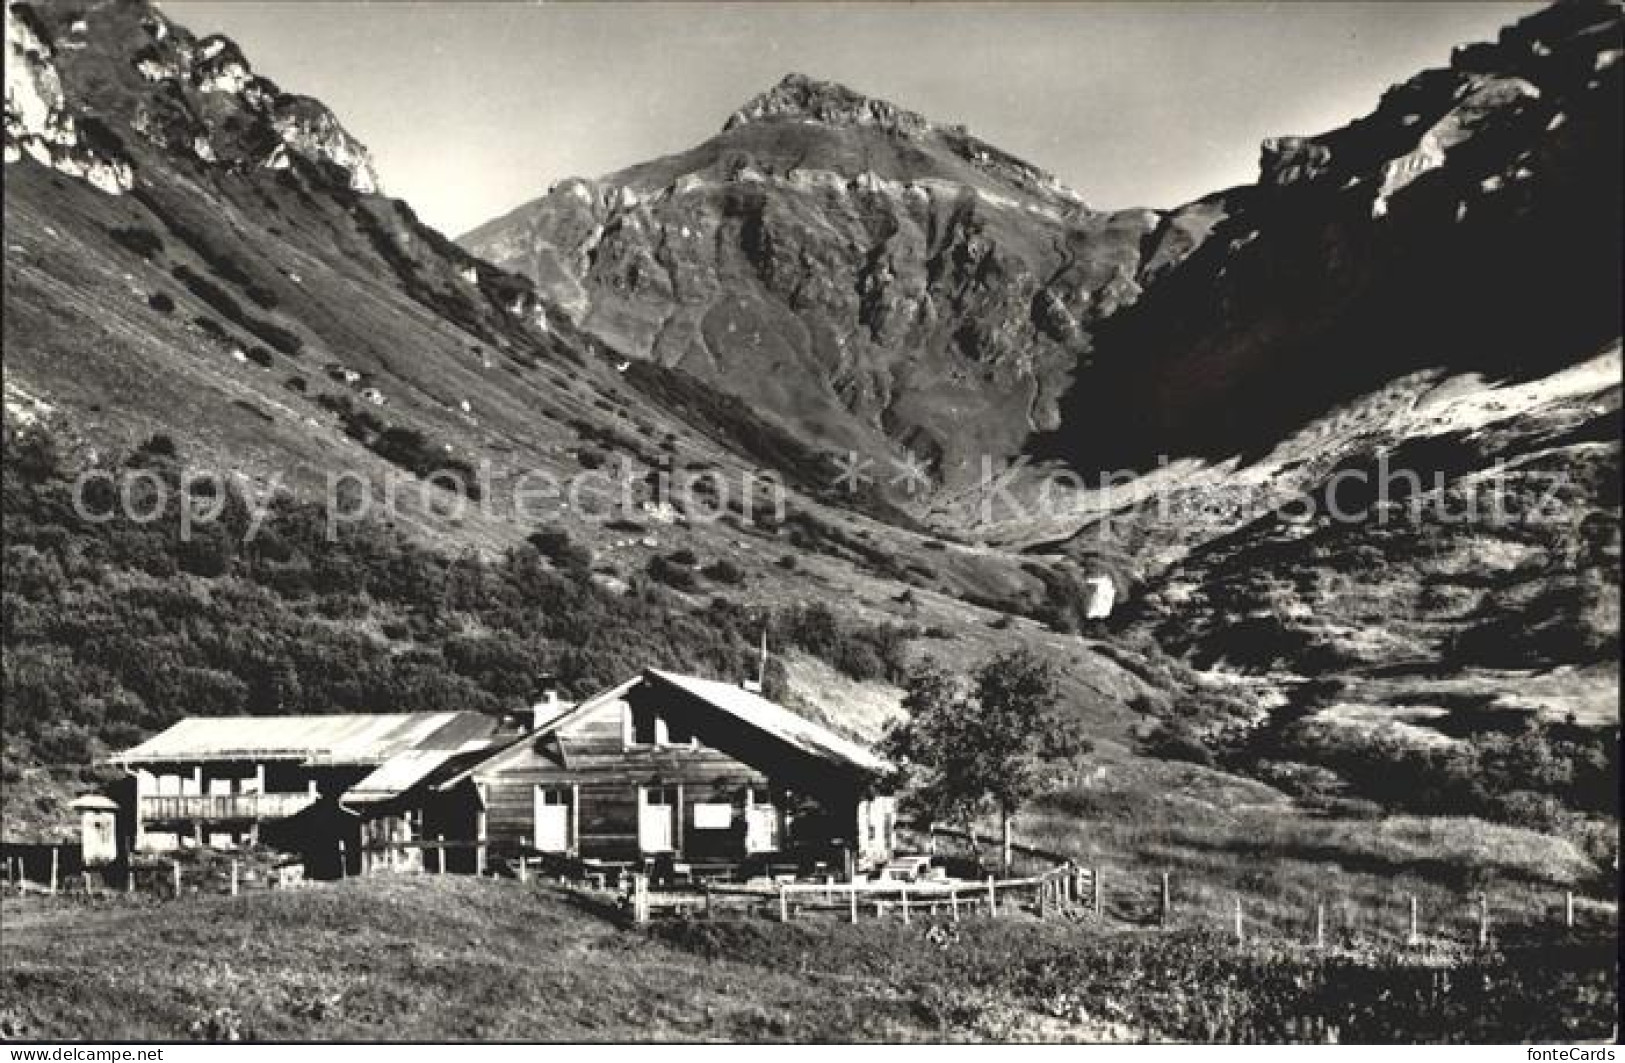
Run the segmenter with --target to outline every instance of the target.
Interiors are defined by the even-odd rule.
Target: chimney
[[[527,723],[527,731],[534,731],[560,713],[565,707],[558,694],[556,677],[552,675],[543,675],[538,677],[537,685],[540,697],[530,705],[530,718]]]

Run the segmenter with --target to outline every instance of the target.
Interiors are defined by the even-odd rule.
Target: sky
[[[984,140],[1050,171],[1097,208],[1170,207],[1256,177],[1259,143],[1271,135],[1320,133],[1371,110],[1383,89],[1429,66],[1444,65],[1454,44],[1493,37],[1498,28],[1543,5],[1506,2],[1376,3],[858,3],[326,2],[322,0],[166,0],[165,13],[200,35],[221,31],[238,42],[256,70],[289,91],[319,97],[372,152],[386,192],[407,199],[422,218],[453,237],[542,193],[562,177],[599,175],[689,147],[716,133],[733,110],[792,71],[836,81],[947,123],[962,123]]]

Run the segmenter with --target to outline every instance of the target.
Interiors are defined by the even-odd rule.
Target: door
[[[535,848],[544,852],[562,853],[569,851],[570,799],[570,790],[558,787],[535,786],[534,791]]]
[[[745,844],[747,853],[772,852],[778,850],[780,843],[779,835],[780,831],[779,811],[769,800],[763,801],[768,795],[760,791],[747,792],[745,815]]]
[[[670,787],[639,787],[639,800],[638,834],[640,851],[646,853],[661,853],[674,851],[676,800],[675,789]]]

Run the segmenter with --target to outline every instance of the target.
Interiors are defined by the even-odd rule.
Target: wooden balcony
[[[143,822],[178,820],[206,822],[231,821],[261,821],[282,818],[293,815],[315,803],[316,798],[307,792],[287,793],[218,795],[146,795],[140,800],[140,811]]]

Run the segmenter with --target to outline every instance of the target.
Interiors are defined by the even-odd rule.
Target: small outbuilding
[[[102,866],[116,862],[119,856],[117,838],[118,804],[106,795],[93,794],[82,796],[68,806],[80,816],[82,862],[85,867]]]

